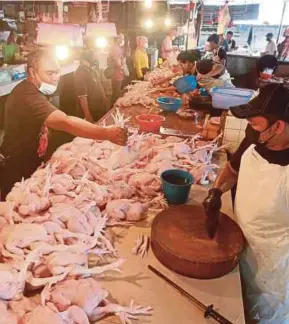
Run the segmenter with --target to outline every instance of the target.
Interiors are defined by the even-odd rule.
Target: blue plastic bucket
[[[182,170],[176,169],[171,169],[162,173],[161,175],[163,190],[165,197],[170,205],[174,205],[183,204],[187,202],[189,195],[191,186],[194,182],[193,176],[188,172]]]
[[[191,75],[190,75],[180,78],[174,82],[174,85],[179,93],[187,93],[192,91],[196,89],[197,85],[197,81],[195,76]]]

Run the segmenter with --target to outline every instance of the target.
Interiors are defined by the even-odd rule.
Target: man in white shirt
[[[275,41],[273,39],[273,35],[272,33],[268,33],[266,36],[267,44],[265,49],[265,53],[262,53],[266,55],[267,54],[275,56],[277,52],[277,47]]]
[[[172,56],[175,49],[173,46],[173,41],[177,35],[177,29],[175,28],[171,28],[173,29],[170,29],[162,44],[161,49],[161,57],[165,60],[171,57]]]

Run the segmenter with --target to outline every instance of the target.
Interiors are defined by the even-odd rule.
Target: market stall
[[[11,226],[7,241],[3,241],[5,248],[3,260],[7,267],[2,269],[2,278],[7,271],[13,272],[15,277],[8,279],[12,286],[18,280],[22,283],[18,289],[8,293],[0,284],[0,292],[9,300],[15,298],[24,291],[23,281],[27,283],[25,292],[32,291],[31,300],[37,303],[41,294],[42,306],[33,305],[29,301],[20,316],[25,312],[24,319],[36,318],[45,311],[48,316],[74,316],[69,304],[79,306],[78,310],[92,322],[109,323],[113,314],[125,323],[136,317],[143,323],[191,323],[193,317],[195,323],[214,323],[213,319],[205,319],[201,312],[147,269],[147,265],[152,265],[206,305],[214,304],[214,308],[231,323],[242,324],[244,319],[241,285],[238,267],[221,275],[209,280],[192,279],[178,275],[164,267],[154,256],[149,245],[152,222],[157,214],[168,207],[163,195],[161,173],[166,170],[176,168],[189,172],[194,178],[187,205],[201,205],[218,171],[226,162],[226,153],[218,144],[218,136],[221,132],[221,124],[214,125],[214,135],[209,139],[200,135],[206,128],[210,116],[205,112],[195,118],[185,118],[175,113],[163,113],[154,100],[161,95],[181,96],[174,90],[164,88],[152,91],[152,75],[148,80],[131,86],[126,94],[116,102],[115,107],[98,123],[128,127],[129,135],[127,147],[120,147],[111,143],[78,138],[58,148],[46,165],[37,170],[30,178],[15,186],[0,207],[2,229]],[[156,133],[140,132],[138,115],[153,116],[162,116],[163,125]],[[70,301],[58,300],[59,292],[71,299],[70,289],[77,289],[77,297],[84,293],[85,305],[80,297]],[[230,195],[223,195],[223,212],[232,217],[232,207]],[[6,311],[10,315],[18,312],[17,302],[13,302]],[[216,238],[212,240],[204,233],[209,244],[222,243]],[[184,94],[181,109],[186,109],[188,103]],[[27,239],[21,243],[16,240],[24,234]],[[167,73],[171,67],[165,66],[162,72]],[[135,90],[142,88],[141,95],[137,96]],[[51,314],[50,301],[56,306]],[[66,277],[78,277],[78,281]]]
[[[239,54],[232,52],[233,53],[228,53],[227,66],[228,71],[235,80],[235,84],[241,87],[255,89],[256,87],[256,62],[261,57],[257,56],[253,56],[244,54]],[[288,77],[289,73],[289,62],[279,61],[278,63],[278,67],[275,73],[276,77]]]

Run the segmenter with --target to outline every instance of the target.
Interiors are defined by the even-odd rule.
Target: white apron
[[[242,276],[244,277],[251,314],[256,319],[260,319],[261,324],[289,324],[289,166],[282,166],[270,164],[257,153],[253,145],[246,150],[241,161],[235,205],[235,211],[238,223],[242,229],[247,241],[247,246],[240,263]]]

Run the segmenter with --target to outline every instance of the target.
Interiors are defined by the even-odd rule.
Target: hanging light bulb
[[[69,54],[69,50],[68,46],[64,46],[58,45],[55,47],[55,54],[57,58],[57,59],[62,60],[66,60],[64,59],[68,58]]]
[[[144,23],[144,27],[148,29],[151,29],[153,26],[154,25],[152,19],[148,18],[150,19],[145,20]]]
[[[96,40],[96,47],[101,49],[105,48],[108,44],[108,42],[106,38],[104,37],[97,37]]]
[[[152,0],[145,0],[145,7],[149,9],[152,7]]]
[[[172,22],[170,18],[166,17],[168,18],[165,18],[164,22],[165,26],[169,27],[170,25],[171,27]]]

